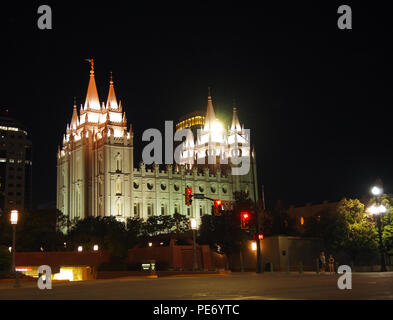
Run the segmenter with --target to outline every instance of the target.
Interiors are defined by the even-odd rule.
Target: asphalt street
[[[35,281],[22,283],[20,288],[14,288],[12,283],[0,283],[0,300],[28,299],[33,300],[56,300],[60,299],[73,300],[85,299],[92,300],[163,300],[202,300],[213,299],[236,300],[249,299],[253,300],[268,299],[280,299],[333,300],[350,299],[373,300],[386,299],[393,300],[393,272],[385,273],[353,273],[352,278],[352,290],[338,290],[337,281],[340,275],[318,275],[314,273],[297,274],[299,273],[272,273],[257,274],[253,273],[234,273],[227,275],[194,276],[178,277],[165,277],[154,279],[141,279],[129,278],[62,283],[53,283],[51,290],[39,290]]]

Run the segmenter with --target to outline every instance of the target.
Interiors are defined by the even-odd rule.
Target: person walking
[[[320,255],[321,271],[321,273],[324,273],[326,269],[326,258],[323,250]]]
[[[330,274],[334,274],[335,272],[334,264],[335,260],[333,256],[332,255],[331,253],[329,256],[328,263],[329,261],[329,272]]]

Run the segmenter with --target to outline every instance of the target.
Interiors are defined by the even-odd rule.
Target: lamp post
[[[386,212],[387,210],[385,206],[381,204],[380,203],[380,197],[383,193],[383,190],[380,182],[378,184],[372,187],[371,192],[375,197],[375,200],[376,204],[369,207],[368,211],[377,218],[378,233],[379,237],[379,242],[381,265],[381,272],[387,272],[386,267],[384,251],[382,237],[382,223],[381,218],[382,214]]]
[[[193,236],[193,271],[196,271],[198,268],[197,262],[196,245],[196,235],[197,223],[195,218],[191,218],[190,221],[190,225],[192,230]]]
[[[19,283],[18,274],[16,271],[15,260],[15,255],[16,251],[15,247],[16,239],[16,226],[18,222],[18,217],[19,213],[18,210],[11,210],[10,221],[13,228],[12,245],[12,273],[16,274],[15,275],[15,280],[14,287],[19,287]]]

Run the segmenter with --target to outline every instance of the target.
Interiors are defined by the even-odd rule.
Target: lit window
[[[161,204],[161,215],[165,215],[165,205],[163,204]]]
[[[120,216],[122,214],[121,211],[121,204],[119,200],[116,204],[116,212],[117,216]]]
[[[119,178],[116,182],[116,194],[120,194],[122,193],[121,182]]]

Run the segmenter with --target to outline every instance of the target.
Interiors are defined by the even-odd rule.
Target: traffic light
[[[188,187],[186,187],[185,190],[185,205],[190,206],[192,203],[192,189]]]
[[[250,214],[247,212],[242,212],[240,213],[241,223],[241,229],[249,229],[249,224]]]
[[[222,212],[222,201],[219,199],[215,199],[214,202],[213,212],[215,216],[221,216]]]
[[[263,240],[264,239],[264,235],[262,234],[253,234],[253,239],[256,240]]]

